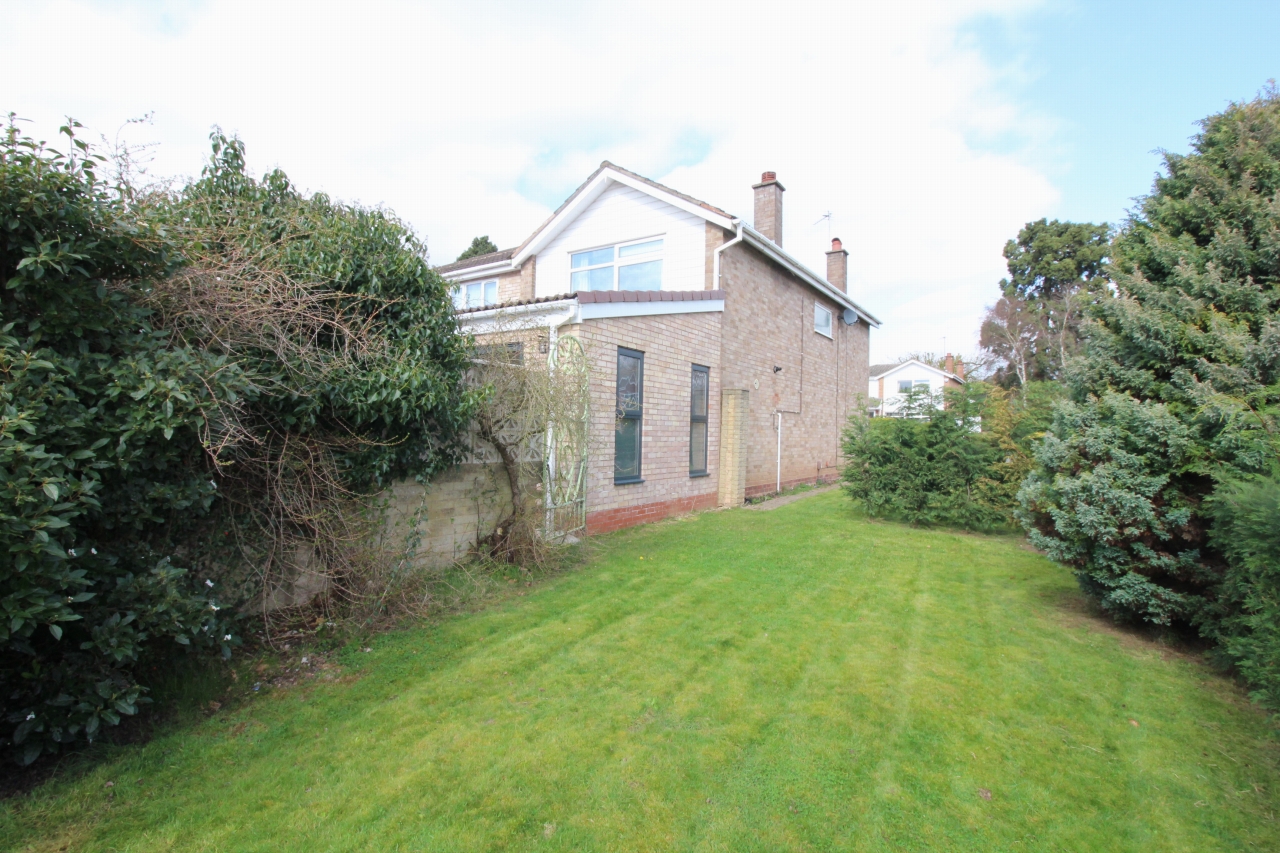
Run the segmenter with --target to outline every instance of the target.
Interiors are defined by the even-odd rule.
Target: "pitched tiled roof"
[[[646,184],[678,197],[726,219],[734,219],[732,215],[715,206],[680,192],[605,160],[601,162],[600,166],[584,181],[573,192],[542,224],[537,227],[521,245],[513,251],[518,252],[531,242],[539,234],[569,205],[583,192],[602,171],[609,169],[619,172]]]
[[[440,266],[435,268],[438,273],[447,273],[511,259],[517,249],[512,248],[476,256],[463,260]]]
[[[894,368],[899,366],[900,363],[887,363],[885,364],[874,364],[870,366],[870,377],[874,378],[886,373]]]

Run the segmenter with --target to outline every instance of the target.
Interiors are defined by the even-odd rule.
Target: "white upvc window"
[[[898,392],[901,394],[910,394],[914,387],[919,388],[930,388],[930,381],[926,379],[918,379],[916,380],[898,380]]]
[[[478,281],[456,285],[453,291],[453,301],[456,310],[461,310],[495,305],[498,301],[498,284],[496,280]]]
[[[661,290],[664,242],[662,238],[647,238],[579,252],[571,253],[571,271],[570,292],[601,290]]]
[[[815,302],[814,315],[814,330],[819,333],[829,338],[833,338],[833,315],[830,310]]]

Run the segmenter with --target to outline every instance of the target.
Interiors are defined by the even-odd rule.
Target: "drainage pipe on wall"
[[[726,250],[744,239],[743,223],[739,220],[733,220],[736,224],[736,236],[732,239],[715,249],[713,253],[713,274],[712,289],[721,289],[720,281],[721,259],[722,253]]]
[[[776,492],[780,493],[781,489],[781,466],[782,422],[782,411],[776,412],[777,420],[777,444],[776,467]]]

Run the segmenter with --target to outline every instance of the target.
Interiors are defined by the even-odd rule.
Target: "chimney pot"
[[[847,268],[848,251],[842,249],[842,241],[838,238],[833,238],[831,251],[827,252],[827,282],[842,292],[848,293]]]
[[[776,172],[767,171],[762,174],[761,183],[752,186],[755,193],[754,202],[754,226],[756,230],[780,247],[782,246],[783,223],[782,216],[782,197],[785,187],[777,181]]]

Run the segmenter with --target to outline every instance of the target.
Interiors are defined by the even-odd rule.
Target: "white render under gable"
[[[662,239],[662,289],[676,291],[705,289],[705,230],[704,219],[629,186],[614,182],[567,224],[537,254],[536,297],[541,298],[570,292],[571,253],[642,239]]]

